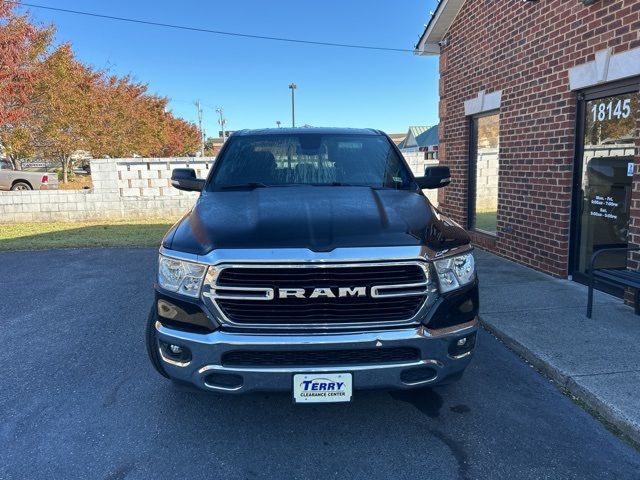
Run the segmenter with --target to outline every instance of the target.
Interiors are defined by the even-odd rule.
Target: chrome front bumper
[[[304,335],[264,334],[246,334],[217,331],[207,334],[194,334],[165,327],[160,322],[156,322],[157,342],[164,370],[172,378],[190,383],[204,390],[229,392],[272,391],[291,391],[293,384],[293,374],[331,372],[352,373],[354,389],[372,389],[377,388],[404,389],[437,384],[463,371],[471,360],[473,350],[458,356],[449,356],[449,346],[458,339],[472,334],[478,330],[478,324],[476,320],[457,327],[434,331],[421,326],[390,331]],[[404,363],[306,367],[229,367],[222,365],[222,354],[236,350],[266,351],[281,350],[313,350],[370,349],[380,347],[412,347],[421,351],[420,359]],[[177,362],[163,355],[159,341],[189,349],[192,358],[187,362]],[[403,372],[421,367],[433,370],[433,377],[416,381],[402,380]],[[214,374],[230,375],[242,380],[236,385],[212,383],[211,378],[219,378]]]

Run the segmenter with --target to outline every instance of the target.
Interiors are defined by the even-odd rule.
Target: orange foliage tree
[[[197,126],[180,118],[175,117],[170,113],[165,115],[164,126],[164,143],[161,150],[158,152],[158,156],[166,157],[179,156],[186,156],[193,155],[198,149],[200,145],[200,131]]]
[[[59,161],[62,168],[62,179],[66,184],[69,172],[73,165],[72,158],[73,153],[79,150],[90,151],[95,141],[99,127],[95,122],[100,111],[96,93],[96,84],[101,80],[101,74],[93,71],[76,60],[69,45],[62,45],[44,61],[42,75],[34,88],[33,112],[38,124],[36,131],[38,149],[47,157]]]
[[[95,94],[99,107],[95,117],[96,123],[99,127],[90,147],[91,152],[94,156],[123,157],[129,157],[134,155],[147,156],[159,149],[162,144],[163,128],[159,123],[166,105],[166,99],[146,94],[147,90],[146,85],[133,82],[129,77],[121,77],[111,76],[107,78],[101,78],[95,85]]]
[[[33,154],[58,161],[62,168],[62,179],[65,183],[73,166],[74,152],[85,151],[96,157],[163,156],[192,155],[197,150],[200,139],[199,129],[192,124],[174,116],[167,108],[168,98],[148,93],[148,86],[134,81],[128,76],[120,77],[96,70],[76,60],[70,45],[66,44],[52,50],[50,45],[53,29],[34,26],[27,17],[15,15],[15,2],[0,0],[0,143],[12,158],[26,157]]]
[[[19,167],[18,158],[32,150],[32,134],[28,120],[31,116],[30,104],[34,85],[41,71],[40,67],[42,59],[51,41],[53,30],[36,26],[30,23],[27,16],[15,14],[15,2],[0,0],[0,141],[10,159],[14,161],[14,166]]]

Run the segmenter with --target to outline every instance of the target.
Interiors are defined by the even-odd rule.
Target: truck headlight
[[[472,253],[465,254],[434,261],[434,263],[440,285],[441,292],[448,292],[470,283],[475,279],[475,262]]]
[[[205,265],[197,264],[160,255],[159,259],[158,280],[158,284],[164,289],[192,297],[199,297],[202,282],[207,269]]]

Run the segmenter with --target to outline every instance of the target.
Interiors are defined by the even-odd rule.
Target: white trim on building
[[[469,116],[500,109],[502,92],[501,90],[486,94],[485,90],[481,90],[476,97],[465,101],[464,103],[465,111],[465,115]]]
[[[570,87],[571,90],[577,90],[631,77],[640,76],[640,47],[630,50],[614,54],[613,55],[611,47],[600,51],[595,54],[595,60],[573,67],[568,70]]]

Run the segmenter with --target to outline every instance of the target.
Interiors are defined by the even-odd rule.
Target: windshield
[[[386,137],[380,135],[306,134],[240,136],[232,137],[227,147],[217,162],[208,189],[295,185],[350,185],[397,189],[416,189],[415,183],[410,173]]]

